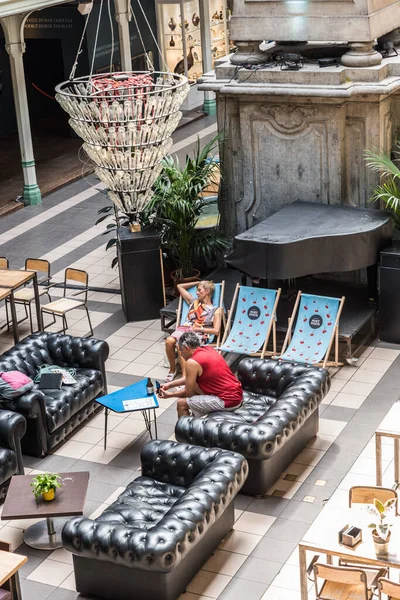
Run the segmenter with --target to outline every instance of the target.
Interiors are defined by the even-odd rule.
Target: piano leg
[[[378,265],[377,263],[368,267],[367,268],[367,275],[368,289],[369,299],[374,302],[377,302],[378,298],[377,276],[378,272]]]

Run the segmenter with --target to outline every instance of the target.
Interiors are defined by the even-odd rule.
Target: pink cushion
[[[11,592],[7,591],[9,590],[5,590],[1,588],[0,589],[0,600],[12,600],[12,597]]]
[[[9,371],[7,372],[1,372],[0,377],[3,381],[7,383],[15,390],[16,390],[30,383],[32,380],[23,373],[16,371]],[[1,596],[0,599],[1,600]]]

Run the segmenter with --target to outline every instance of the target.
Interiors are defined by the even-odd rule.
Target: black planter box
[[[160,309],[164,306],[163,283],[159,236],[155,230],[151,228],[137,232],[131,233],[128,227],[123,226],[118,229],[118,237],[117,248],[123,309],[127,322],[158,318]]]

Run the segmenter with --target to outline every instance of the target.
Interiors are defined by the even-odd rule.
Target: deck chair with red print
[[[342,366],[338,359],[339,349],[339,320],[346,297],[338,298],[327,297],[305,294],[299,291],[289,323],[287,332],[279,359],[294,362],[298,362],[322,367],[333,366]],[[334,341],[335,343],[334,351],[335,355],[334,361],[329,361],[329,357]]]
[[[264,358],[265,355],[276,354],[276,311],[280,296],[281,290],[242,286],[237,284],[232,303],[222,344],[218,349],[222,352],[231,352]],[[267,352],[267,347],[272,330],[272,352]]]

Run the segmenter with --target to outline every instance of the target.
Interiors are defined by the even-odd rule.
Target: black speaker
[[[380,255],[379,300],[379,340],[386,342],[400,344],[400,244],[394,244],[393,246],[382,251]]]
[[[128,227],[119,227],[118,232],[118,239],[117,246],[123,311],[128,322],[159,318],[161,309],[164,305],[164,299],[162,265],[162,258],[160,250],[160,241],[158,233],[150,228],[131,233]]]

